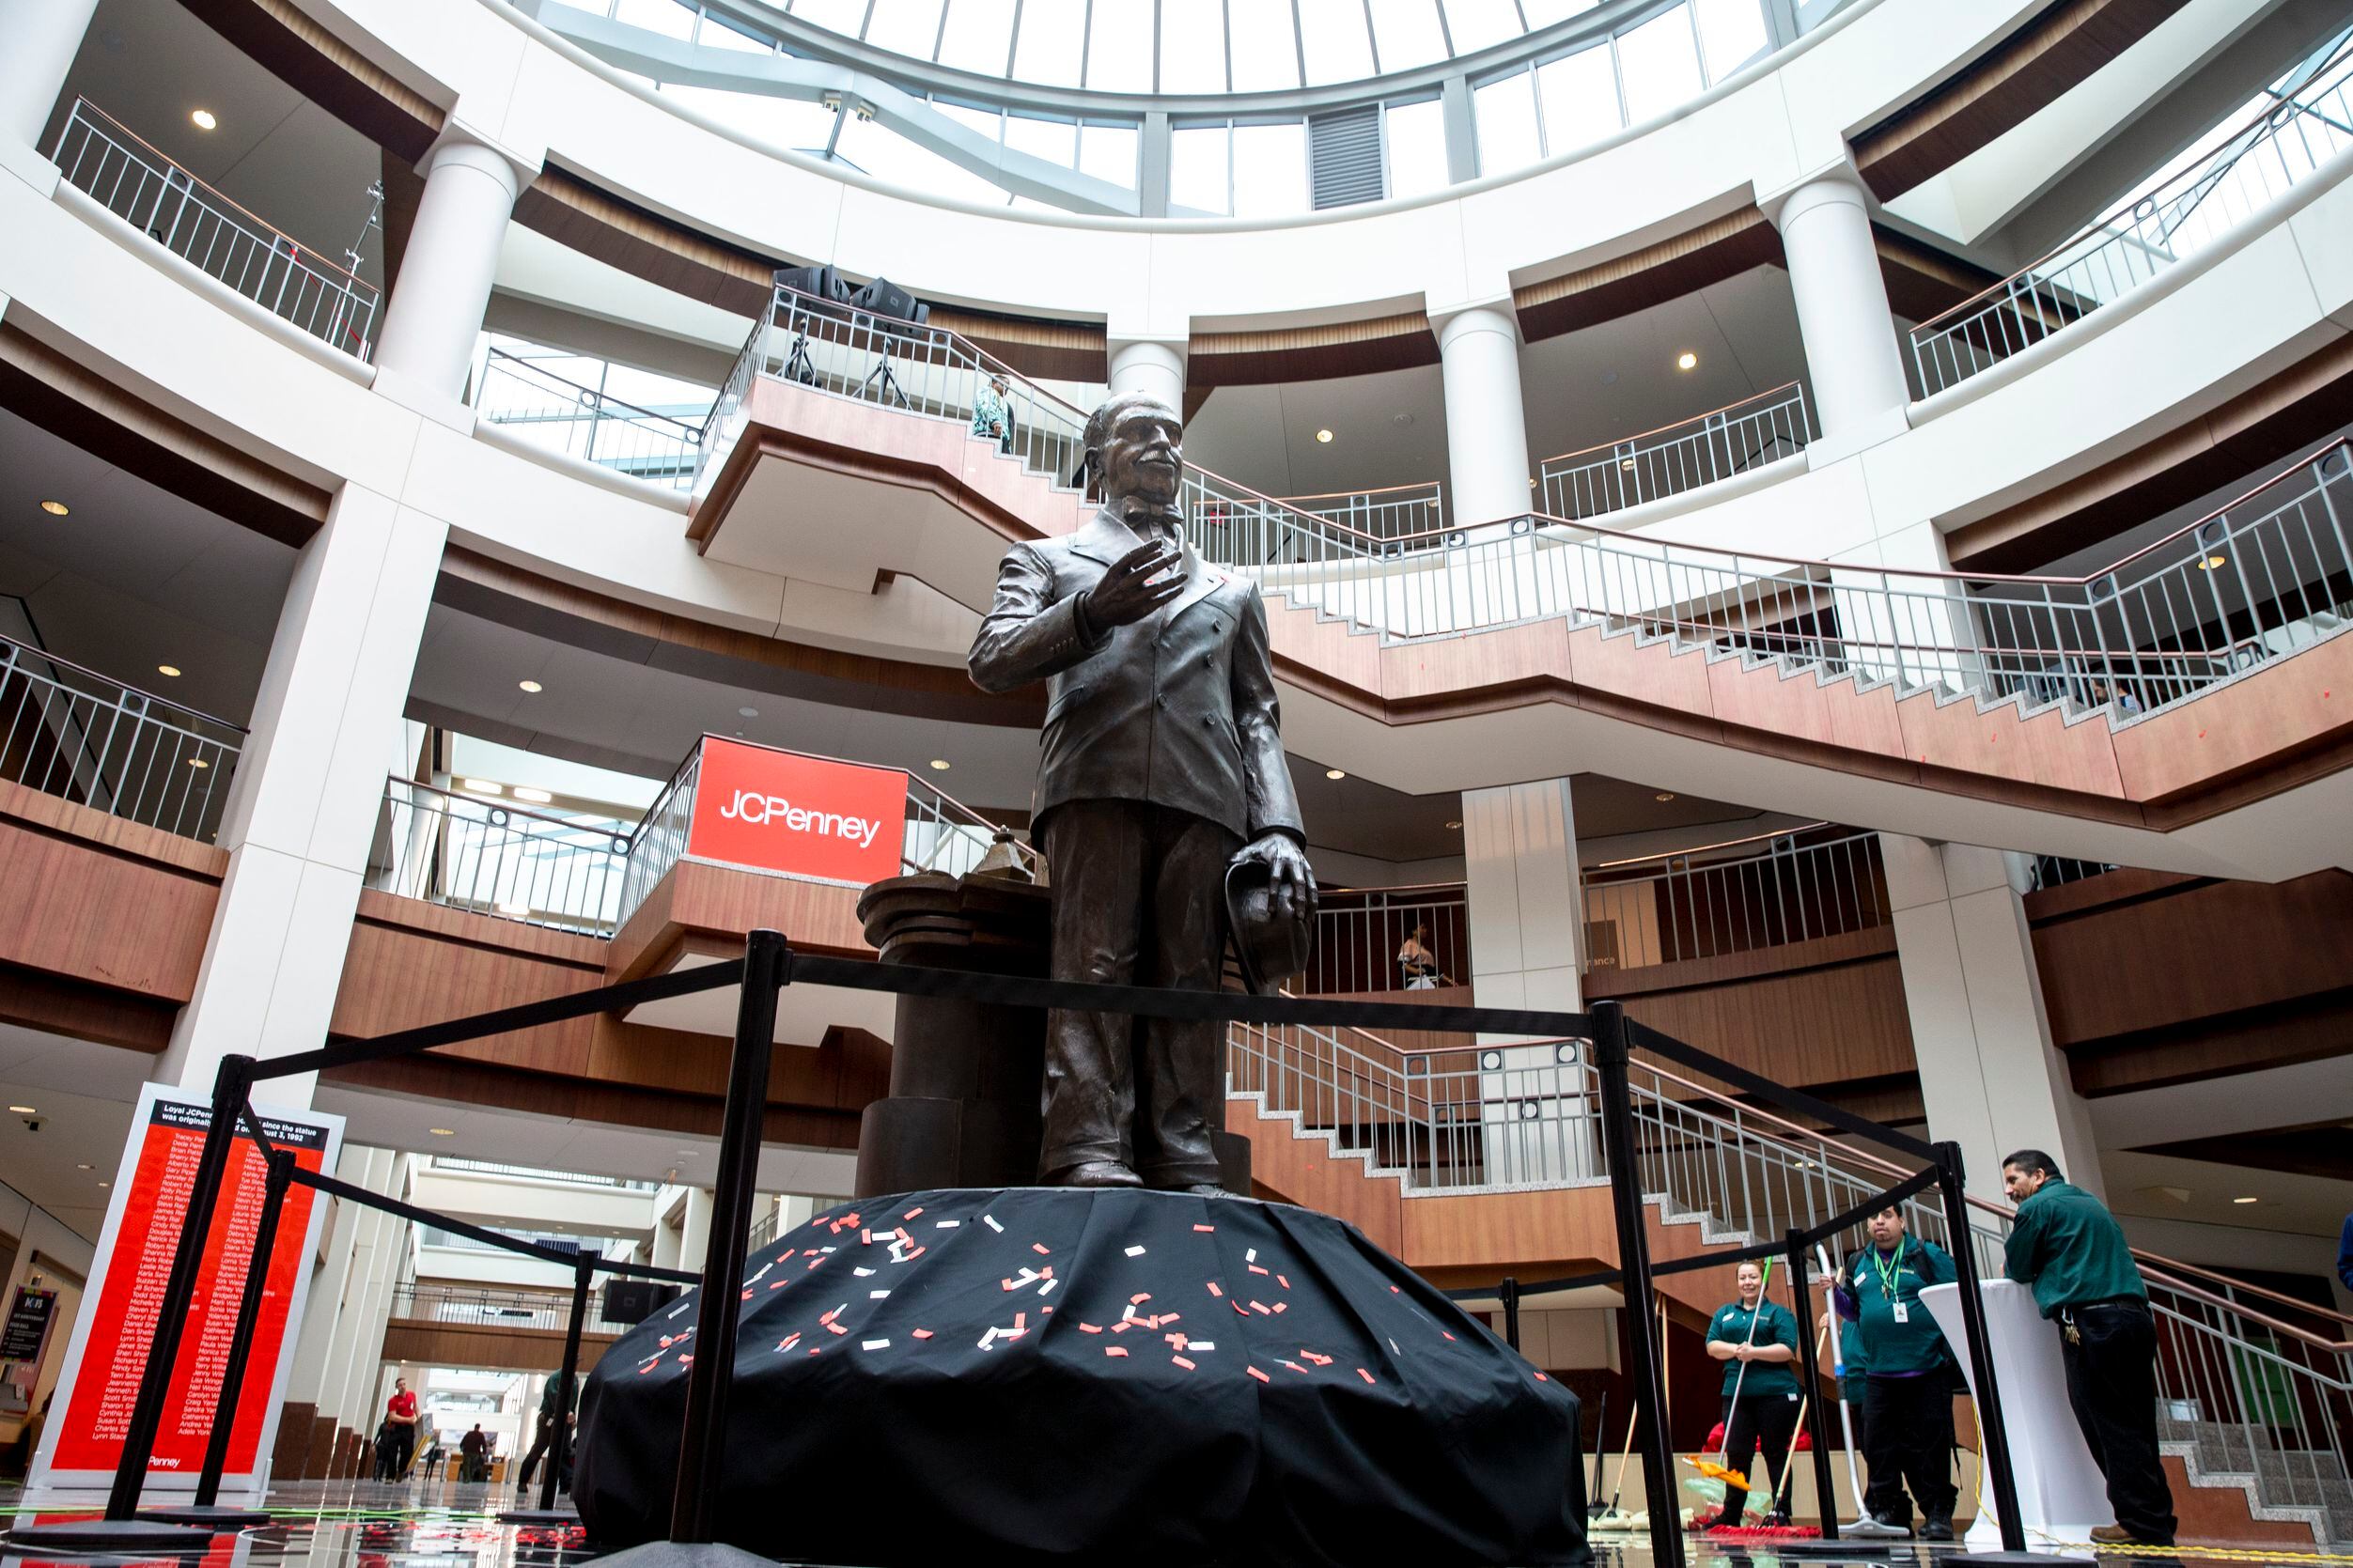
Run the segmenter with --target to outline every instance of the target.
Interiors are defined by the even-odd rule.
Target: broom
[[[1630,1454],[1639,1409],[1629,1414],[1626,1437],[1615,1482],[1607,1506],[1597,1506],[1592,1512],[1592,1529],[1607,1530],[1628,1530],[1638,1528],[1634,1517],[1621,1511],[1619,1505],[1624,1482],[1630,1460]]]
[[[1606,1509],[1598,1500],[1601,1482],[1608,1411],[1608,1389],[1606,1385],[1602,1391],[1601,1402],[1596,1423],[1596,1448],[1593,1455],[1591,1478],[1588,1488],[1589,1502],[1586,1512],[1588,1519],[1597,1518]]]
[[[1744,1473],[1735,1471],[1728,1464],[1731,1422],[1728,1416],[1724,1423],[1725,1442],[1715,1462],[1702,1456],[1682,1461],[1699,1472],[1696,1477],[1685,1481],[1684,1485],[1715,1505],[1720,1515],[1726,1488],[1736,1487],[1744,1492],[1750,1489]],[[1757,1310],[1753,1311],[1742,1348],[1753,1348],[1754,1336],[1766,1300],[1774,1259],[1764,1260]],[[1731,1397],[1731,1408],[1737,1411],[1749,1363],[1744,1358],[1738,1369]],[[1686,1526],[1697,1526],[1700,1520],[1686,1514]]]

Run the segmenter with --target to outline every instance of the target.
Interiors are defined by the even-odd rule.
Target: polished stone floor
[[[32,1552],[15,1545],[0,1546],[0,1568],[72,1563],[78,1568],[565,1568],[595,1558],[576,1528],[567,1530],[502,1524],[495,1515],[516,1504],[512,1487],[340,1483],[296,1483],[273,1488],[264,1504],[276,1517],[268,1525],[213,1537],[209,1545],[177,1558],[146,1552],[134,1557]],[[1736,1547],[1703,1539],[1688,1541],[1688,1561],[1697,1568],[1774,1568],[1794,1563],[1768,1545]],[[1595,1538],[1595,1568],[1654,1568],[1655,1557],[1646,1536]],[[2225,1560],[2187,1547],[2171,1555],[2101,1553],[2101,1568],[2164,1568]],[[1855,1559],[1878,1568],[1929,1568],[1960,1548],[1910,1546]],[[2347,1559],[2269,1552],[2230,1555],[2229,1560],[2283,1564],[2345,1562]],[[14,1487],[0,1487],[0,1514],[27,1519]]]

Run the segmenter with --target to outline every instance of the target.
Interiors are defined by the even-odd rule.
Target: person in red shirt
[[[419,1415],[417,1399],[403,1378],[397,1377],[394,1391],[387,1404],[386,1416],[392,1429],[394,1449],[392,1468],[394,1480],[404,1478],[414,1452]]]

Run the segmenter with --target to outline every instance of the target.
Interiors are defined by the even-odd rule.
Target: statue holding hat
[[[1101,507],[1070,536],[1016,545],[1003,560],[993,600],[968,658],[973,680],[991,692],[1046,681],[1048,701],[1031,834],[1052,871],[1051,973],[1057,980],[1217,989],[1230,917],[1251,984],[1267,989],[1303,965],[1317,899],[1295,791],[1281,740],[1265,608],[1256,582],[1204,562],[1183,537],[1181,418],[1145,395],[1113,396],[1089,417],[1084,437],[1088,472],[1098,476]],[[1219,1191],[1210,1131],[1223,1125],[1223,1023],[1055,1009],[1048,1018],[1042,1094],[1044,1133],[1038,1177],[1050,1185]]]

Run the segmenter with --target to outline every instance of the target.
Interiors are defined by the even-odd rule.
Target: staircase
[[[1256,1157],[1284,1196],[1347,1217],[1415,1266],[1455,1284],[1471,1259],[1442,1250],[1441,1237],[1473,1235],[1487,1281],[1509,1272],[1524,1279],[1617,1266],[1594,1080],[1578,1041],[1406,1053],[1363,1032],[1234,1025],[1228,1046],[1229,1126],[1257,1134]],[[2198,1534],[2200,1515],[2220,1519],[2224,1538],[2244,1538],[2246,1520],[2297,1527],[2320,1543],[2353,1541],[2353,1320],[2186,1265],[2139,1253],[2158,1323],[2161,1452],[2179,1460],[2194,1490],[2233,1489],[2244,1499],[2218,1508],[2182,1501],[2186,1533]],[[1652,1216],[1653,1259],[1664,1261],[1811,1228],[1912,1172],[1666,1070],[1637,1062],[1632,1084],[1640,1185]],[[1729,1268],[1662,1277],[1658,1285],[1671,1305],[1705,1316],[1728,1296]],[[1999,1277],[2010,1210],[1975,1200],[1967,1243],[1988,1276]],[[1942,1206],[1914,1199],[1904,1206],[1912,1234],[1952,1247]],[[1306,1163],[1266,1141],[1282,1131],[1313,1152]],[[1835,1257],[1864,1244],[1859,1230],[1831,1250]],[[1417,1226],[1414,1212],[1436,1207],[1442,1222]]]

